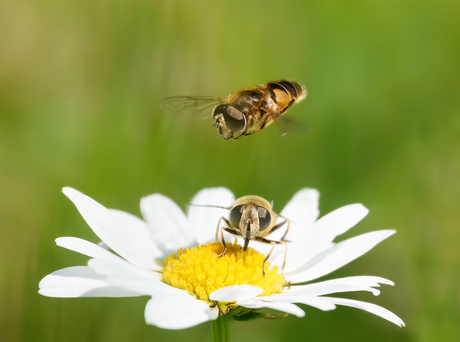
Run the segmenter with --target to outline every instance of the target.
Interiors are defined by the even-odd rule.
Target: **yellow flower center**
[[[271,268],[269,263],[265,263],[265,277],[262,273],[262,266],[265,256],[251,248],[243,252],[243,247],[235,243],[227,243],[227,249],[223,257],[219,257],[224,246],[219,242],[214,242],[209,244],[187,249],[180,249],[175,253],[164,259],[165,268],[162,281],[174,287],[186,290],[200,300],[209,301],[209,295],[214,291],[226,286],[247,284],[261,287],[264,291],[263,296],[281,292],[285,284],[285,278],[279,274],[277,265]]]

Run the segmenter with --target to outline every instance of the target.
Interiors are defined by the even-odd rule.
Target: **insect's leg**
[[[282,266],[281,270],[282,268],[282,274],[285,279],[284,271],[284,268],[286,263],[287,253],[287,245],[288,244],[284,243],[285,247],[284,257]]]
[[[257,108],[261,111],[265,112],[265,116],[263,116],[259,119],[253,117],[255,116],[250,116],[248,119],[247,128],[243,134],[244,135],[250,135],[258,132],[262,130],[267,124],[270,120],[271,116],[267,114],[268,110],[267,109],[263,107],[262,107]],[[260,126],[255,130],[248,133],[248,129],[254,126],[254,124],[256,124]]]
[[[221,254],[220,253],[219,258],[221,258],[225,253],[227,249],[223,233],[223,231],[221,228],[221,239],[223,247]]]
[[[285,253],[283,262],[282,267],[282,273],[284,278],[284,267],[286,262],[287,250],[287,246],[286,242],[282,240],[280,241],[274,241],[270,240],[260,237],[256,237],[255,241],[259,241],[263,243],[272,244],[273,246],[268,254],[264,260],[263,265],[263,274],[265,277],[265,264],[268,259],[273,251],[276,244],[281,244],[285,245]]]
[[[221,254],[220,253],[219,258],[221,258],[225,253],[227,249],[223,233],[224,228],[223,230],[222,226],[220,230],[221,235],[221,239],[223,247]],[[219,220],[218,228],[222,219],[225,222],[229,227],[230,225],[228,221],[225,217],[221,217]],[[217,232],[216,233],[217,235]],[[217,241],[217,238],[216,239]]]
[[[265,266],[266,262],[272,253],[276,244],[276,242],[274,241],[272,241],[272,247],[270,251],[265,258],[263,262],[262,268],[263,274],[264,278],[265,276]]]
[[[230,234],[238,236],[239,234],[241,237],[241,234],[239,230],[231,229],[233,228],[223,227],[223,230],[230,233]]]
[[[218,222],[216,230],[215,239],[215,241],[218,241],[218,238],[220,226],[221,220],[225,218],[223,217],[221,217]]]
[[[285,240],[284,239],[287,234],[289,230],[290,224],[290,220],[280,215],[279,215],[284,221],[277,224],[270,230],[270,234],[277,230],[283,226],[287,223],[287,226],[286,231],[281,239],[281,240]]]
[[[283,242],[285,238],[289,231],[290,225],[290,220],[287,218],[280,216],[286,221],[282,224],[287,223],[286,230],[284,234],[281,239]]]

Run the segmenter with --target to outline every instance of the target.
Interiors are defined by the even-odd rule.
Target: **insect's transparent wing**
[[[196,96],[189,96],[187,97],[170,97],[162,100],[161,104],[161,108],[166,111],[172,113],[180,115],[186,117],[197,119],[205,119],[210,117],[211,112],[214,107],[221,103],[223,103],[224,99],[214,97]]]
[[[287,116],[282,116],[275,120],[275,125],[278,131],[282,136],[289,135],[296,135],[304,133],[311,127],[307,124],[303,122],[301,122],[291,117]]]

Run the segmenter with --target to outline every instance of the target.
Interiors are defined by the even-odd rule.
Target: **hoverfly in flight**
[[[253,87],[244,88],[230,95],[226,98],[206,97],[191,96],[187,97],[171,97],[164,99],[161,103],[162,108],[167,111],[194,118],[204,118],[212,111],[213,126],[217,128],[223,139],[237,139],[242,136],[253,134],[275,122],[282,134],[291,124],[291,120],[283,116],[292,105],[301,101],[307,96],[307,90],[300,84],[294,81],[282,80]]]

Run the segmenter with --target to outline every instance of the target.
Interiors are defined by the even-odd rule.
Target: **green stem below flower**
[[[211,321],[212,327],[212,341],[215,342],[230,342],[231,340],[230,328],[231,318],[227,315],[222,315],[224,316],[220,316],[215,320]]]

